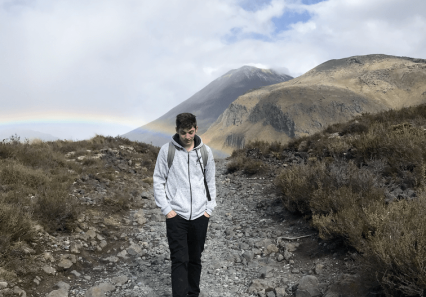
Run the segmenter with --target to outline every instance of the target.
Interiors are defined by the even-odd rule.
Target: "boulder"
[[[316,297],[321,296],[321,291],[320,291],[318,279],[314,276],[310,275],[306,275],[301,278],[299,282],[297,291],[296,292],[296,297]]]

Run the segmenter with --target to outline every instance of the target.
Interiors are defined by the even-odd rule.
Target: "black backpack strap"
[[[203,161],[203,165],[205,171],[205,169],[207,164],[208,158],[208,153],[205,145],[204,144],[201,148],[201,154]]]
[[[169,145],[169,147],[167,159],[168,165],[169,170],[170,170],[170,166],[171,168],[173,162],[176,149],[172,142],[170,140]]]
[[[199,162],[201,170],[202,170],[203,175],[204,179],[204,183],[206,191],[206,193],[208,201],[211,201],[211,198],[208,186],[206,179],[205,172],[205,164],[203,169],[201,162]],[[201,153],[203,156],[203,150],[206,154],[207,152],[207,151],[203,145],[201,148]],[[207,162],[207,157],[203,158],[203,163],[206,164]],[[195,150],[197,155],[198,161],[199,159],[198,152],[199,151]],[[204,151],[203,149],[204,147]]]

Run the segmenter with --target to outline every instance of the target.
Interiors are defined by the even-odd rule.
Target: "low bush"
[[[275,183],[282,193],[283,203],[289,210],[303,214],[306,218],[311,218],[313,226],[317,228],[323,238],[341,238],[354,247],[364,256],[366,267],[375,274],[389,296],[426,296],[426,278],[426,149],[426,104],[421,106],[406,108],[399,111],[390,110],[374,115],[366,114],[346,123],[335,124],[322,131],[311,136],[293,140],[287,145],[286,150],[308,152],[310,159],[317,161],[293,166],[282,171],[276,179]],[[396,189],[402,192],[409,189],[412,194],[390,198],[390,193]]]
[[[52,142],[34,141],[21,141],[19,137],[15,135],[0,142],[0,266],[12,271],[18,271],[23,258],[18,252],[19,248],[32,242],[34,235],[33,227],[39,223],[47,232],[68,232],[74,229],[77,217],[84,209],[75,192],[70,193],[77,186],[87,182],[90,188],[99,187],[102,180],[103,186],[107,186],[116,180],[118,176],[115,171],[119,170],[125,175],[129,172],[117,168],[116,164],[129,164],[123,158],[133,159],[146,165],[146,175],[151,175],[159,149],[148,144],[133,142],[125,138],[97,136],[89,140],[79,141],[66,141],[60,140]],[[122,189],[120,184],[118,191],[111,189],[112,194],[110,199],[106,198],[103,209],[106,213],[119,211],[128,209],[130,205],[130,195],[126,189]],[[103,149],[112,149],[120,153],[103,156],[106,158],[93,158]],[[76,161],[76,156],[85,156],[84,159]],[[146,178],[145,182],[152,183],[152,179]],[[130,145],[135,150],[123,148]],[[70,151],[75,154],[66,156]],[[0,267],[0,276],[2,271]]]
[[[233,173],[242,169],[246,158],[244,157],[238,156],[240,157],[235,157],[232,159],[227,164],[227,172],[229,173]]]
[[[264,172],[266,168],[266,164],[263,162],[262,161],[248,158],[246,158],[243,165],[243,172],[248,175],[253,175],[258,173],[262,173]]]

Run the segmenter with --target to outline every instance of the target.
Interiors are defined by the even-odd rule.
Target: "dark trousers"
[[[203,215],[195,220],[187,220],[177,215],[170,219],[166,219],[167,235],[171,257],[172,267],[171,277],[172,281],[172,289],[173,297],[185,297],[190,296],[192,297],[199,296],[200,290],[199,285],[202,266],[201,263],[201,255],[203,251],[206,237],[209,218]]]

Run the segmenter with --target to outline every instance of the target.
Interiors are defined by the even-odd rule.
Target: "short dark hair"
[[[190,129],[194,127],[195,129],[197,126],[196,116],[190,113],[180,113],[182,114],[178,114],[176,118],[176,126],[178,130],[182,128],[183,129]]]

